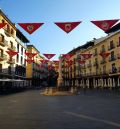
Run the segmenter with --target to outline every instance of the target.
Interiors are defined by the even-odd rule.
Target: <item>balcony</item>
[[[15,64],[15,59],[10,59],[6,62],[9,64]]]
[[[10,46],[9,44],[8,48],[9,50],[16,51],[16,47],[14,46]]]
[[[103,60],[102,59],[100,63],[102,64],[105,64],[106,62],[106,60],[104,59]]]
[[[6,39],[2,40],[0,38],[0,45],[4,47],[8,45],[8,41],[4,40]]]
[[[7,55],[3,54],[0,55],[0,60],[6,60],[7,59]]]
[[[109,57],[109,62],[114,61],[116,60],[116,56],[115,55],[111,57]]]

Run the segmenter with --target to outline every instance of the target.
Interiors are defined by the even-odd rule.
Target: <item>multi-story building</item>
[[[6,51],[7,51],[11,50],[16,51],[16,39],[15,41],[16,35],[16,29],[15,24],[12,23],[0,9],[0,23],[6,23],[6,25],[2,28],[0,30],[0,75],[1,73],[0,78],[13,78],[14,74],[14,70],[16,61],[15,60],[15,55],[12,59],[11,61],[10,58]]]
[[[86,87],[91,88],[119,88],[120,86],[120,30],[116,30],[116,31],[110,33],[106,36],[98,39],[94,39],[91,41],[75,49],[67,54],[74,53],[76,54],[69,60],[72,60],[73,61],[72,65],[68,68],[69,67],[65,67],[65,62],[66,62],[63,58],[62,63],[62,76],[63,84],[66,86]],[[92,55],[90,58],[86,59],[82,58],[81,54],[90,54]],[[78,61],[83,61],[86,63],[81,63]],[[100,56],[103,54],[104,54],[104,56]]]
[[[0,9],[0,23],[6,23],[6,25],[2,28],[0,30],[0,80],[1,78],[0,82],[1,86],[6,87],[13,88],[21,86],[23,87],[27,85],[26,76],[26,72],[25,55],[26,47],[25,43],[27,43],[29,42],[27,38],[16,28],[15,23],[14,25]],[[7,52],[8,51],[18,52],[19,53],[11,58]]]
[[[26,76],[30,81],[31,79],[31,84],[34,86],[40,86],[42,79],[43,81],[45,77],[46,79],[47,65],[47,64],[40,65],[42,64],[40,60],[41,60],[45,59],[39,54],[40,52],[34,47],[36,46],[31,45],[27,45],[27,52],[32,53],[37,53],[36,56],[35,55],[32,59],[35,61],[31,63],[27,63],[26,66]]]

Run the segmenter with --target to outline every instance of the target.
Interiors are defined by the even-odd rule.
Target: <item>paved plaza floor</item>
[[[120,98],[119,94],[111,94],[86,92],[87,93],[80,92],[79,95],[71,96],[46,96],[40,95],[40,90],[29,90],[31,91],[27,91],[19,93],[8,95],[0,96],[0,129],[120,129]]]

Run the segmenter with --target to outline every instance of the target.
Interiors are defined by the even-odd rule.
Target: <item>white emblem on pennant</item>
[[[108,30],[109,28],[109,24],[107,22],[103,22],[101,26],[103,29]]]
[[[27,28],[30,32],[31,31],[34,29],[34,26],[32,25],[28,25]]]
[[[70,31],[71,29],[71,24],[65,24],[65,29],[66,31]]]

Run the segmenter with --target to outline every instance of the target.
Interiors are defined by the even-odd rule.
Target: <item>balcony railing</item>
[[[106,62],[107,61],[103,59],[102,61],[101,59],[101,64],[105,64]]]
[[[7,55],[3,54],[1,54],[0,57],[1,60],[6,60],[7,59]]]
[[[16,51],[16,47],[14,46],[10,46],[9,44],[8,49],[11,50]]]
[[[15,59],[10,59],[6,62],[9,64],[14,64],[15,63]]]
[[[6,39],[2,40],[1,39],[0,37],[0,45],[3,46],[3,47],[8,45],[8,41],[4,40]]]

